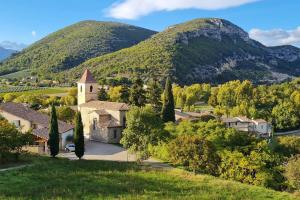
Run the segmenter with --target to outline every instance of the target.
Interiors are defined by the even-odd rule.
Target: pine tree
[[[123,85],[121,90],[120,93],[121,93],[120,97],[120,101],[124,103],[129,103],[129,99],[130,93],[127,85]]]
[[[171,81],[169,77],[168,77],[166,81],[164,93],[163,98],[163,104],[161,116],[163,121],[166,122],[171,122],[169,121],[175,122],[175,110],[174,99],[173,94]]]
[[[76,113],[75,124],[74,142],[75,146],[75,153],[78,158],[81,159],[84,154],[84,139],[83,126],[81,114],[82,113],[78,112]]]
[[[146,103],[145,90],[143,88],[143,83],[142,79],[138,78],[137,78],[131,88],[130,93],[129,101],[131,105],[137,106],[140,107],[144,106]]]
[[[50,123],[49,138],[50,153],[52,157],[55,157],[59,152],[59,136],[58,123],[57,119],[56,110],[54,104],[52,104],[51,111]]]
[[[108,95],[104,88],[102,86],[101,88],[98,95],[98,100],[103,101],[107,101],[108,99]]]
[[[155,78],[149,85],[149,87],[147,91],[148,92],[147,95],[148,103],[150,103],[151,104],[153,108],[156,113],[160,113],[162,108],[161,96],[162,90],[161,86],[157,80]]]

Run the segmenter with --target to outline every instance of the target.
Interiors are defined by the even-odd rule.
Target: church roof
[[[87,69],[86,69],[83,75],[79,81],[78,83],[97,83],[97,82],[93,77],[92,73]]]
[[[125,103],[112,102],[104,101],[91,101],[80,105],[80,107],[95,108],[93,109],[103,110],[101,109],[108,110],[125,111],[129,110],[129,106]]]

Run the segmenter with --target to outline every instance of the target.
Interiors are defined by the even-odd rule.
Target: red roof
[[[79,81],[78,83],[97,83],[97,82],[93,77],[92,73],[87,69],[86,69],[83,75]]]

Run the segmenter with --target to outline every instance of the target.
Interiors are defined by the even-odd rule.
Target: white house
[[[267,137],[271,135],[272,131],[272,127],[271,123],[270,123],[265,120],[261,119],[249,119],[246,117],[236,117],[228,118],[225,117],[220,119],[225,123],[227,127],[234,128],[240,131],[242,131],[254,133],[262,137]]]

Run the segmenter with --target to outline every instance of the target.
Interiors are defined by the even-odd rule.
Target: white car
[[[65,148],[65,151],[70,152],[75,152],[75,144],[67,144]]]

